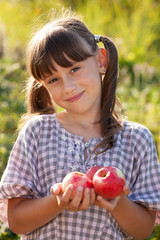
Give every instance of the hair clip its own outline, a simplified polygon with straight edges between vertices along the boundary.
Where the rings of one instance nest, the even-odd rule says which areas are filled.
[[[101,41],[101,37],[103,36],[99,35],[94,35],[96,43],[102,42]]]

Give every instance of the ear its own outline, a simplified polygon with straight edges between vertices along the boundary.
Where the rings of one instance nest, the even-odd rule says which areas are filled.
[[[99,67],[99,72],[102,74],[104,74],[105,70],[106,71],[108,64],[108,59],[106,50],[104,48],[100,48],[98,49],[98,53]]]

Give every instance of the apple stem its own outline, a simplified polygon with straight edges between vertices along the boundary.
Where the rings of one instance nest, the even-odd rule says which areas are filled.
[[[105,177],[106,175],[107,174],[103,171],[101,171],[102,175],[102,177]]]

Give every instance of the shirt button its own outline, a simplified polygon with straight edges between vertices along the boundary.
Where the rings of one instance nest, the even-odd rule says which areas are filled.
[[[76,169],[73,165],[73,167],[71,167],[71,171],[76,171]]]
[[[88,146],[89,148],[89,143],[87,141],[85,144],[86,149]]]

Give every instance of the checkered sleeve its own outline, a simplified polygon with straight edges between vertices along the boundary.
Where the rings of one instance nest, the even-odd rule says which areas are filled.
[[[147,129],[142,129],[139,135],[137,134],[138,137],[135,137],[136,144],[135,147],[135,164],[133,172],[132,186],[130,190],[131,190],[129,197],[132,201],[136,202],[143,205],[149,209],[155,211],[156,211],[156,220],[155,224],[160,224],[160,164],[158,158],[154,141],[152,136],[149,130]]]
[[[38,181],[38,177],[36,169],[37,152],[38,136],[38,129],[39,129],[38,125],[26,127],[21,132],[18,137],[14,145],[6,168],[1,180],[0,185],[0,210],[1,214],[0,219],[4,222],[8,224],[7,219],[7,210],[8,200],[15,197],[34,198],[40,198],[40,191]]]

